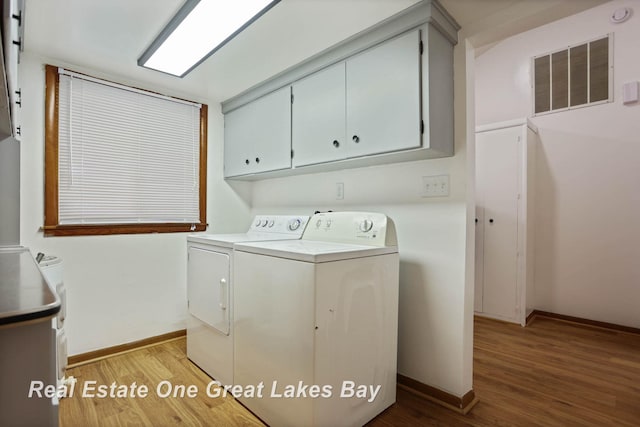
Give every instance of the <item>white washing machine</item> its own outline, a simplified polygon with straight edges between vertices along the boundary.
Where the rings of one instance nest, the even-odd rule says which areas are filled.
[[[234,272],[235,287],[234,320],[235,346],[234,383],[244,387],[264,385],[262,395],[238,394],[239,400],[270,426],[362,426],[396,401],[399,260],[394,223],[383,214],[354,212],[319,213],[312,217],[301,240],[293,241],[244,243],[235,245]]]
[[[189,316],[187,322],[187,356],[204,371],[222,384],[233,384],[233,279],[232,274],[234,261],[233,256],[233,245],[239,242],[292,239],[300,239],[308,221],[309,216],[277,216],[256,216],[248,232],[237,234],[194,234],[187,237],[188,261],[188,272],[187,283]]]

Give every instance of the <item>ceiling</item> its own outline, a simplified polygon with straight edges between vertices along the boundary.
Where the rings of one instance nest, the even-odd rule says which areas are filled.
[[[137,66],[137,59],[181,6],[183,0],[27,0],[26,10],[25,51],[41,56],[46,61],[121,82],[155,90],[166,89],[167,93],[209,103],[227,99],[325,49],[414,4],[420,0],[283,0],[272,9],[187,76],[181,79]],[[501,39],[606,2],[606,0],[440,0],[462,27],[464,34],[476,47],[487,46]]]

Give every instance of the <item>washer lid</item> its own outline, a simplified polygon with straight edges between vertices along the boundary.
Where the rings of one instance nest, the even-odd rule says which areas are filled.
[[[319,263],[358,258],[380,255],[394,253],[398,252],[397,246],[374,246],[347,244],[334,242],[315,241],[305,240],[287,240],[283,241],[257,242],[240,243],[235,246],[235,250],[239,252],[244,252],[308,262]]]

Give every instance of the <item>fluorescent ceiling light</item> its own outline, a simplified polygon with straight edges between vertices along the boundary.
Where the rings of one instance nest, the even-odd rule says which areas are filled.
[[[187,0],[183,6],[156,39],[138,60],[138,65],[181,77],[185,75],[247,27],[281,0]]]

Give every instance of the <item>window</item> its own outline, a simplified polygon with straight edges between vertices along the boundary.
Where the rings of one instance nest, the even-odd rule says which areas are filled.
[[[207,106],[168,97],[108,82],[52,66],[46,65],[45,133],[45,235],[72,235],[199,231],[206,230],[206,166]]]
[[[611,44],[612,37],[606,36],[579,45],[571,46],[562,50],[539,56],[533,58],[534,104],[534,114],[539,114],[558,111],[606,102],[611,102],[612,75],[610,66],[612,53]]]

